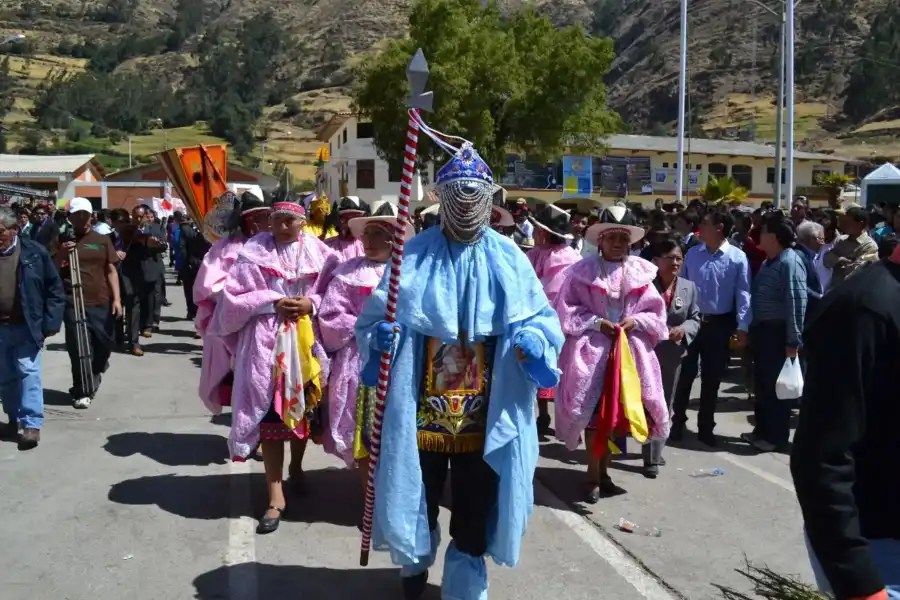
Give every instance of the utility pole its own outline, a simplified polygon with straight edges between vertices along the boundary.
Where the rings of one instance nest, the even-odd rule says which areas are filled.
[[[801,0],[781,0],[781,11],[777,12],[759,0],[748,0],[780,19],[780,38],[778,51],[779,71],[776,118],[776,146],[774,192],[776,207],[782,208],[782,194],[784,193],[787,206],[791,206],[793,194],[794,118],[794,9]],[[783,149],[785,145],[784,122],[785,86],[785,71],[786,63],[789,82],[787,106],[788,113],[787,160],[783,168]],[[782,167],[785,173],[784,185],[782,181]]]
[[[684,157],[685,123],[686,80],[687,70],[687,35],[688,21],[687,0],[681,0],[681,31],[680,54],[679,89],[678,114],[677,151],[676,194],[676,202],[682,203],[684,184],[684,174],[685,170]]]
[[[753,109],[751,113],[750,130],[750,141],[756,142],[756,132],[757,128],[756,117],[756,91],[755,80],[757,76],[756,52],[757,48],[757,11],[754,7],[752,17],[752,28],[751,60],[752,64],[751,69],[751,98],[753,105]]]
[[[783,159],[784,109],[785,50],[785,40],[786,20],[784,10],[780,16],[780,39],[778,51],[779,70],[776,119],[776,144],[774,190],[776,208],[782,208]]]
[[[786,0],[786,38],[785,42],[786,56],[786,108],[787,112],[786,119],[786,158],[787,162],[786,169],[786,178],[785,205],[789,208],[792,204],[794,189],[794,122],[795,100],[795,5],[794,0]]]

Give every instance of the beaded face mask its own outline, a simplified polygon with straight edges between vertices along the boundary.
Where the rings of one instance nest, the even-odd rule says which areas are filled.
[[[434,191],[440,203],[440,220],[443,231],[449,239],[466,244],[473,244],[481,238],[485,229],[489,225],[492,212],[493,195],[496,189],[491,170],[478,153],[471,142],[433,130],[418,117],[419,128],[453,157],[437,172]],[[449,139],[458,140],[463,143],[457,147],[447,141]]]

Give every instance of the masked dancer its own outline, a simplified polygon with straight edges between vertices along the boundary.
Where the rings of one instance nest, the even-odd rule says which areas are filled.
[[[303,203],[308,214],[308,220],[304,226],[303,231],[312,235],[323,241],[329,238],[337,236],[338,232],[331,219],[329,219],[332,209],[331,204],[326,196],[319,197],[315,193],[311,193],[304,198]]]
[[[376,384],[379,352],[394,348],[381,437],[382,448],[375,480],[374,547],[390,550],[393,561],[400,565],[405,598],[421,597],[439,546],[438,511],[448,473],[452,473],[450,542],[444,558],[443,597],[465,600],[487,599],[487,555],[506,567],[516,565],[533,501],[533,478],[538,453],[534,400],[538,387],[554,387],[558,381],[557,356],[563,340],[558,321],[529,262],[515,244],[489,228],[494,188],[492,173],[469,142],[456,149],[422,123],[422,130],[454,156],[436,175],[435,193],[440,201],[440,226],[424,230],[405,245],[396,314],[400,333],[384,320],[389,279],[385,277],[364,308],[357,322],[357,340],[364,359],[363,384]],[[366,421],[366,439],[371,428]]]

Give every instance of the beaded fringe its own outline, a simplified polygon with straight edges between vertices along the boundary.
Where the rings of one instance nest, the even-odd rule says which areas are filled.
[[[423,451],[449,454],[468,453],[483,451],[485,442],[485,434],[465,434],[456,436],[430,431],[419,430],[417,433],[418,448]]]

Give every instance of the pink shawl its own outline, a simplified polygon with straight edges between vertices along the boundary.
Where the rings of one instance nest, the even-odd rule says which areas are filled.
[[[354,238],[346,239],[340,236],[335,236],[325,240],[324,243],[334,251],[339,256],[341,263],[357,257],[364,256],[364,251],[362,241]]]
[[[566,340],[558,362],[562,374],[555,405],[556,417],[555,424],[557,437],[571,449],[577,448],[580,435],[588,424],[600,398],[612,340],[606,335],[592,328],[595,320],[608,314],[609,289],[607,279],[601,275],[601,256],[595,255],[583,259],[568,270],[554,305],[559,317]],[[670,426],[668,407],[664,398],[659,364],[654,351],[656,344],[668,337],[665,303],[653,284],[657,269],[651,263],[637,257],[628,257],[625,261],[623,280],[626,296],[623,318],[632,318],[637,323],[627,338],[641,382],[642,400],[653,437],[667,438]]]
[[[581,260],[581,256],[577,251],[566,244],[544,247],[536,247],[528,252],[527,256],[544,288],[546,294],[550,303],[553,303],[565,278],[563,274],[567,268]]]
[[[222,382],[232,370],[232,355],[228,345],[235,345],[213,335],[208,335],[208,327],[228,274],[246,240],[240,233],[218,240],[207,253],[203,260],[193,287],[193,299],[197,306],[197,311],[194,323],[197,331],[203,341],[203,353],[198,393],[203,403],[213,414],[220,414],[223,406],[230,403],[230,395],[227,403],[223,395],[229,393],[228,389],[221,386]]]
[[[195,326],[198,333],[203,336],[214,311],[216,302],[225,282],[229,270],[237,258],[246,240],[241,233],[219,239],[210,249],[203,260],[193,287],[193,299],[197,307],[197,314],[195,320]]]
[[[273,353],[278,323],[273,304],[283,297],[303,295],[309,298],[317,311],[321,300],[320,280],[328,279],[324,272],[333,262],[333,252],[315,237],[305,233],[301,235],[297,269],[292,274],[283,270],[272,233],[260,233],[247,241],[228,275],[209,328],[211,334],[236,342],[233,353],[236,366],[232,398],[232,425],[229,440],[229,448],[232,456],[240,459],[247,457],[259,442],[259,425],[273,402]],[[327,359],[322,348],[316,348],[316,354],[325,369]]]
[[[336,270],[321,303],[318,318],[322,344],[327,352],[332,355],[332,367],[326,394],[328,407],[330,436],[325,437],[334,443],[332,448],[326,447],[326,451],[343,459],[348,466],[353,465],[353,441],[356,424],[356,405],[361,365],[361,361],[355,338],[354,327],[366,301],[380,281],[386,267],[385,263],[375,263],[364,257],[356,257],[340,265]]]

